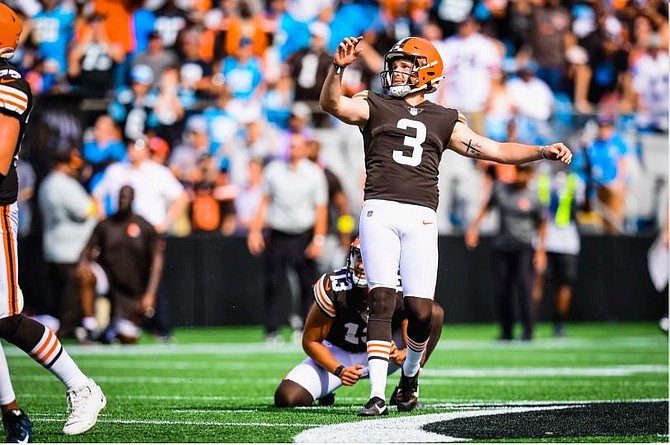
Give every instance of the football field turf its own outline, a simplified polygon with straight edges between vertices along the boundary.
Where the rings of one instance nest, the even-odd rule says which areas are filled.
[[[495,325],[444,325],[443,336],[420,379],[420,398],[426,406],[409,413],[399,413],[393,408],[385,418],[361,419],[355,413],[368,400],[369,382],[365,379],[352,388],[339,388],[334,406],[280,410],[273,408],[273,393],[281,378],[305,356],[298,345],[264,345],[260,327],[176,329],[174,342],[166,345],[145,337],[138,346],[65,345],[85,373],[97,380],[108,398],[108,405],[95,428],[83,436],[67,437],[61,433],[66,413],[65,391],[58,380],[13,346],[4,344],[19,401],[33,420],[35,442],[402,442],[448,441],[450,437],[479,442],[668,442],[668,339],[654,323],[569,323],[567,339],[552,339],[550,325],[540,325],[534,343],[500,343],[493,340],[498,332]],[[390,375],[386,394],[397,384],[399,375]]]

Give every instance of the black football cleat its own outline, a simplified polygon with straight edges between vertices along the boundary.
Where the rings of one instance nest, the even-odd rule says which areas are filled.
[[[13,410],[3,415],[2,419],[4,430],[6,443],[25,443],[32,442],[32,423],[28,416],[21,410]]]
[[[404,371],[401,370],[402,373],[399,385],[395,393],[397,406],[399,412],[410,412],[417,406],[418,400],[418,373],[413,377],[408,377],[404,375]]]
[[[375,416],[388,415],[389,411],[387,405],[386,407],[385,401],[378,397],[372,397],[364,407],[358,412],[358,416]]]
[[[397,401],[398,393],[400,389],[400,386],[396,386],[390,398],[389,402],[389,406],[397,406]]]

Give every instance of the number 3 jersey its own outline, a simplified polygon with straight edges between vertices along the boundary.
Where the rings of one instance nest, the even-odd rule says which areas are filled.
[[[330,343],[348,352],[366,352],[367,330],[369,311],[367,303],[367,289],[356,286],[351,279],[347,268],[343,268],[323,275],[317,281],[313,287],[316,304],[326,316],[332,319],[332,325],[329,333],[326,338]],[[392,320],[392,331],[400,330],[402,321],[406,318],[402,292],[396,291],[396,304]]]
[[[455,123],[460,119],[458,110],[443,107],[427,100],[416,106],[409,105],[404,99],[368,92],[366,99],[369,105],[370,116],[362,132],[364,140],[366,169],[365,200],[380,199],[423,206],[436,210],[438,205],[438,181],[439,165],[443,151],[447,149]]]
[[[0,113],[13,117],[18,119],[20,125],[19,136],[16,143],[13,154],[13,159],[5,178],[0,185],[0,205],[6,205],[11,204],[17,201],[18,187],[18,179],[16,169],[21,144],[32,107],[32,97],[30,86],[17,70],[9,63],[3,59],[0,59]]]

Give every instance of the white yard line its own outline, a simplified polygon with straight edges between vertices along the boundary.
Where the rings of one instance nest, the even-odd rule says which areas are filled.
[[[97,423],[116,424],[132,424],[155,425],[164,425],[187,426],[191,425],[196,426],[224,426],[243,427],[247,426],[268,427],[317,427],[321,426],[320,424],[302,423],[276,423],[254,422],[228,422],[206,421],[194,421],[188,420],[182,421],[160,420],[139,420],[123,419],[99,418]],[[45,417],[39,417],[31,416],[31,420],[39,422],[54,422],[59,423],[64,421],[65,417],[61,418]]]
[[[455,368],[453,369],[435,369],[427,368],[422,372],[422,377],[515,377],[556,376],[627,376],[640,373],[659,373],[668,372],[668,365],[619,365],[617,366],[583,367],[532,367],[516,368],[466,369]]]
[[[127,356],[148,355],[152,356],[181,354],[186,355],[208,354],[213,355],[243,355],[260,353],[271,354],[302,353],[302,346],[295,344],[269,345],[257,341],[257,343],[204,343],[182,344],[175,343],[167,344],[127,345],[126,346],[112,345],[78,345],[68,344],[64,346],[72,356]],[[475,349],[489,350],[493,349],[498,350],[503,349],[523,351],[530,350],[534,351],[576,348],[574,347],[587,348],[592,347],[601,352],[606,349],[623,350],[662,345],[665,340],[647,337],[628,337],[613,339],[540,339],[530,344],[512,343],[507,344],[494,341],[480,340],[454,340],[444,339],[437,346],[436,350],[467,350],[471,351]],[[7,356],[25,355],[22,351],[8,344],[5,350]]]
[[[425,369],[421,381],[421,385],[441,385],[453,383],[458,378],[460,383],[464,379],[475,379],[477,384],[494,384],[498,382],[510,385],[519,384],[525,386],[526,382],[508,379],[540,377],[614,377],[631,376],[639,374],[656,374],[668,372],[668,365],[646,365],[635,365],[607,366],[578,368],[574,367],[551,367],[472,369],[468,368],[444,369]],[[96,381],[103,383],[128,383],[181,385],[187,383],[191,385],[199,384],[204,385],[224,385],[232,383],[273,384],[277,383],[281,379],[269,378],[242,378],[238,377],[224,378],[206,378],[158,376],[153,377],[141,376],[100,375],[99,371],[96,375]],[[45,374],[20,376],[20,380],[27,381],[51,381],[54,377]],[[493,379],[482,382],[482,378]],[[542,384],[541,380],[533,384]],[[546,383],[556,384],[552,380]]]

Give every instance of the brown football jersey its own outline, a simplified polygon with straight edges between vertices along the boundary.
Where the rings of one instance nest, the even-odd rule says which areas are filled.
[[[32,94],[29,85],[16,68],[5,60],[0,60],[0,113],[16,118],[19,122],[20,126],[20,133],[13,152],[14,159],[12,161],[5,179],[0,186],[0,205],[6,205],[11,204],[17,201],[18,191],[18,180],[16,168],[22,140],[25,134],[27,125],[32,107]]]
[[[362,131],[364,140],[366,172],[365,199],[381,199],[424,206],[436,210],[438,205],[438,181],[439,165],[442,154],[447,147],[459,115],[457,110],[443,107],[427,100],[416,106],[411,106],[401,99],[370,92],[367,96],[371,115]]]
[[[331,344],[335,345],[348,352],[365,352],[367,348],[367,327],[369,312],[367,301],[367,290],[356,286],[353,282],[347,268],[343,268],[333,272],[322,275],[314,285],[314,294],[316,304],[326,316],[333,319],[330,331],[326,338]],[[401,328],[401,323],[406,317],[402,292],[396,291],[396,304],[392,319],[392,330],[394,331]]]

